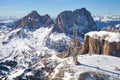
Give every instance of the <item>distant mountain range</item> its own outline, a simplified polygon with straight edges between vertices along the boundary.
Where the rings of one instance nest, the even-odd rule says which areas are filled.
[[[11,23],[19,19],[19,17],[7,16],[0,16],[0,23]]]
[[[111,26],[112,27],[116,26],[116,27],[120,26],[120,15],[104,14],[93,14],[92,16],[94,20],[97,25],[98,30],[102,29],[100,28]],[[1,16],[0,19],[0,24],[4,24],[2,23],[6,24],[10,23],[9,24],[14,22],[15,21],[19,20],[20,18],[21,17],[7,16]],[[53,20],[54,21],[57,19],[54,17]],[[65,13],[64,11],[63,14]]]
[[[115,15],[107,14],[103,14],[101,15],[93,15],[93,17],[97,25],[98,29],[99,30],[103,28],[104,27],[119,27],[120,25],[120,15]]]
[[[96,14],[94,15],[95,14],[92,15],[95,21],[101,21],[105,22],[112,21],[120,21],[120,15],[116,15],[108,14]]]

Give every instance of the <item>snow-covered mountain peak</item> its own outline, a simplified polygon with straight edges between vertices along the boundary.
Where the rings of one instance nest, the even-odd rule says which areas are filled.
[[[120,22],[120,15],[104,14],[94,14],[96,15],[92,15],[94,20],[95,20],[95,21],[97,25],[98,30],[100,30],[105,27],[110,27],[108,26],[112,27],[116,27],[119,26]]]
[[[110,21],[120,21],[120,15],[116,15],[108,14],[96,14],[94,15],[93,16],[94,20],[97,21],[101,21],[105,22]]]

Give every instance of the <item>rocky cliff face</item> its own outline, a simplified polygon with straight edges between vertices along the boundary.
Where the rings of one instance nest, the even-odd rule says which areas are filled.
[[[85,40],[84,43],[83,50],[82,48],[83,53],[99,54],[111,55],[120,57],[119,54],[120,56],[120,54],[115,52],[118,52],[120,49],[120,33],[119,32],[115,32],[101,31],[97,32],[99,31],[93,31],[95,32],[90,32],[86,34],[84,40]]]
[[[43,16],[39,15],[36,11],[33,11],[26,16],[19,20],[15,22],[14,29],[22,27],[26,27],[30,29],[37,29],[41,27],[41,26],[45,26],[45,27],[49,26],[54,23],[53,21],[48,14]]]
[[[92,17],[91,16],[90,12],[85,9],[86,8],[80,8],[82,9],[77,9],[73,11],[65,11],[59,14],[55,22],[55,26],[54,27],[53,32],[57,32],[62,33],[62,32],[70,36],[74,35],[73,34],[73,29],[76,27],[78,29],[78,33],[79,35],[77,36],[82,36],[82,38],[84,34],[90,31],[93,31],[97,29],[96,25]]]

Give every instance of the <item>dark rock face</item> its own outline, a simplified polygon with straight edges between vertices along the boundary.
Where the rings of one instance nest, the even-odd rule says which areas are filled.
[[[63,32],[68,35],[71,36],[73,35],[73,29],[76,27],[78,30],[78,36],[82,36],[82,38],[84,34],[90,31],[93,31],[97,29],[96,25],[92,17],[91,18],[91,13],[84,8],[80,9],[77,9],[73,11],[65,11],[58,15],[57,20],[56,18],[54,29],[53,27],[53,32],[57,32],[62,33]]]
[[[7,61],[0,62],[0,76],[2,76],[8,75],[8,74],[12,69],[16,67],[18,63],[16,61],[12,60],[5,60]],[[0,78],[1,80],[1,77]]]
[[[111,57],[112,56],[120,57],[120,49],[115,49],[117,50],[113,50],[111,53]]]
[[[49,26],[54,23],[53,21],[48,14],[43,16],[39,15],[36,11],[33,11],[26,16],[19,20],[15,22],[14,29],[22,27],[25,27],[31,29],[37,29],[43,26],[45,27]]]
[[[89,79],[94,80],[104,80],[109,79],[110,76],[102,73],[97,72],[99,73],[93,72],[85,72],[81,74],[80,75],[78,80],[85,80]]]

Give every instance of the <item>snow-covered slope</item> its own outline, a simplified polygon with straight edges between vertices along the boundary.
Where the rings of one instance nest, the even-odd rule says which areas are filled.
[[[67,49],[67,45],[69,44],[70,37],[67,36],[63,33],[59,33],[53,32],[55,33],[51,33],[47,39],[46,44],[47,47],[51,49],[53,49],[59,52],[61,52]]]
[[[119,80],[120,78],[120,65],[118,63],[120,60],[120,59],[115,57],[102,55],[80,55],[79,57],[78,55],[78,60],[80,63],[80,65],[75,65],[72,59],[72,57],[67,58],[62,60],[60,64],[55,68],[53,73],[51,75],[52,78],[55,79],[70,80]]]
[[[52,28],[41,28],[37,30],[34,32],[28,31],[25,29],[18,28],[20,29],[13,30],[9,32],[6,34],[0,36],[0,61],[4,62],[5,61],[7,60],[8,61],[12,60],[17,62],[19,64],[16,66],[20,67],[21,66],[25,67],[29,65],[29,63],[33,63],[33,60],[35,60],[40,57],[43,56],[45,56],[43,55],[49,53],[49,52],[54,54],[55,52],[51,50],[46,47],[45,46],[45,37],[50,33]],[[19,30],[21,34],[17,34],[18,32]],[[11,67],[10,70],[12,69]],[[10,72],[11,74],[11,71]]]
[[[52,24],[54,23],[49,24],[50,18],[48,15],[42,16],[41,16],[35,11],[33,11],[33,12],[19,20],[14,23],[15,24],[15,28],[13,25],[13,28],[10,28],[5,25],[6,23],[0,25],[0,79],[4,79],[5,78],[8,80],[10,80],[20,78],[23,76],[22,78],[26,77],[26,75],[29,75],[29,72],[35,72],[36,75],[36,70],[40,71],[38,69],[42,70],[42,68],[46,67],[42,64],[45,62],[48,64],[49,60],[48,62],[47,60],[50,58],[44,58],[46,59],[46,61],[43,61],[41,60],[45,57],[50,57],[54,60],[53,61],[50,59],[50,67],[52,65],[51,63],[56,62],[54,59],[56,54],[58,53],[60,53],[55,50],[54,45],[58,50],[58,45],[60,50],[64,49],[60,44],[64,45],[66,47],[67,40],[67,36],[63,33],[64,34],[56,34],[56,37],[52,37],[55,36],[54,33],[51,33],[54,25]],[[47,41],[49,44],[49,40],[52,48],[48,47]],[[48,75],[48,74],[45,70],[44,72],[45,72],[43,76]],[[30,16],[32,20],[27,19],[29,18]],[[25,21],[24,25],[22,22],[24,22]],[[53,58],[50,56],[54,56]],[[55,44],[53,44],[54,42]],[[54,65],[53,67],[55,67]],[[43,73],[43,71],[41,72]],[[42,65],[44,66],[41,66]],[[49,68],[49,65],[48,66]]]
[[[69,57],[65,59],[61,59],[55,55],[59,52],[54,51],[56,50],[50,49],[46,46],[46,42],[47,38],[51,38],[49,39],[55,42],[60,40],[68,38],[69,39],[66,35],[62,34],[58,34],[52,33],[51,35],[51,31],[53,27],[50,28],[46,27],[42,27],[36,30],[37,31],[32,32],[28,30],[21,28],[16,29],[8,32],[8,33],[1,36],[0,37],[0,41],[1,43],[0,48],[1,55],[0,64],[0,78],[3,79],[12,80],[16,80],[21,79],[19,80],[25,79],[36,80],[34,79],[48,80],[48,78],[51,79],[56,79],[69,80],[71,79],[78,80],[83,78],[83,80],[94,80],[98,79],[113,80],[113,79],[118,80],[120,79],[120,66],[118,63],[120,60],[119,58],[109,56],[97,55],[84,55],[78,56],[78,61],[82,64],[78,65],[75,65],[72,59],[72,57]],[[83,75],[85,74],[86,76]]]
[[[42,49],[40,48],[46,44],[44,44],[45,42],[46,36],[48,36],[51,31],[52,28],[41,28],[37,30],[34,32],[29,31],[25,29],[19,28],[15,30],[13,30],[5,34],[0,36],[1,48],[0,50],[2,54],[1,55],[1,59],[8,56],[8,54],[9,56],[11,52],[12,53],[18,51],[16,52],[26,51],[28,50],[35,49],[36,51]]]
[[[7,31],[8,28],[6,26],[6,32],[3,30],[1,30],[0,41],[0,74],[1,72],[0,77],[1,79],[5,74],[5,77],[9,77],[6,79],[11,80],[14,78],[16,78],[24,73],[25,74],[24,72],[32,66],[30,65],[34,66],[34,64],[38,66],[36,63],[37,60],[39,62],[40,59],[46,55],[53,55],[53,56],[57,54],[58,53],[54,48],[52,49],[48,48],[46,42],[48,41],[48,37],[52,42],[56,42],[58,46],[59,45],[59,41],[62,41],[64,37],[64,41],[66,42],[67,36],[63,34],[57,34],[56,35],[55,40],[53,36],[54,33],[51,34],[53,27],[42,27],[33,31],[28,30],[30,29],[23,28],[19,28]],[[43,63],[42,61],[42,63],[40,62],[41,66]],[[61,35],[61,37],[59,36]],[[37,69],[39,69],[38,67]],[[34,70],[33,68],[32,70]],[[64,43],[63,44],[64,46]]]

